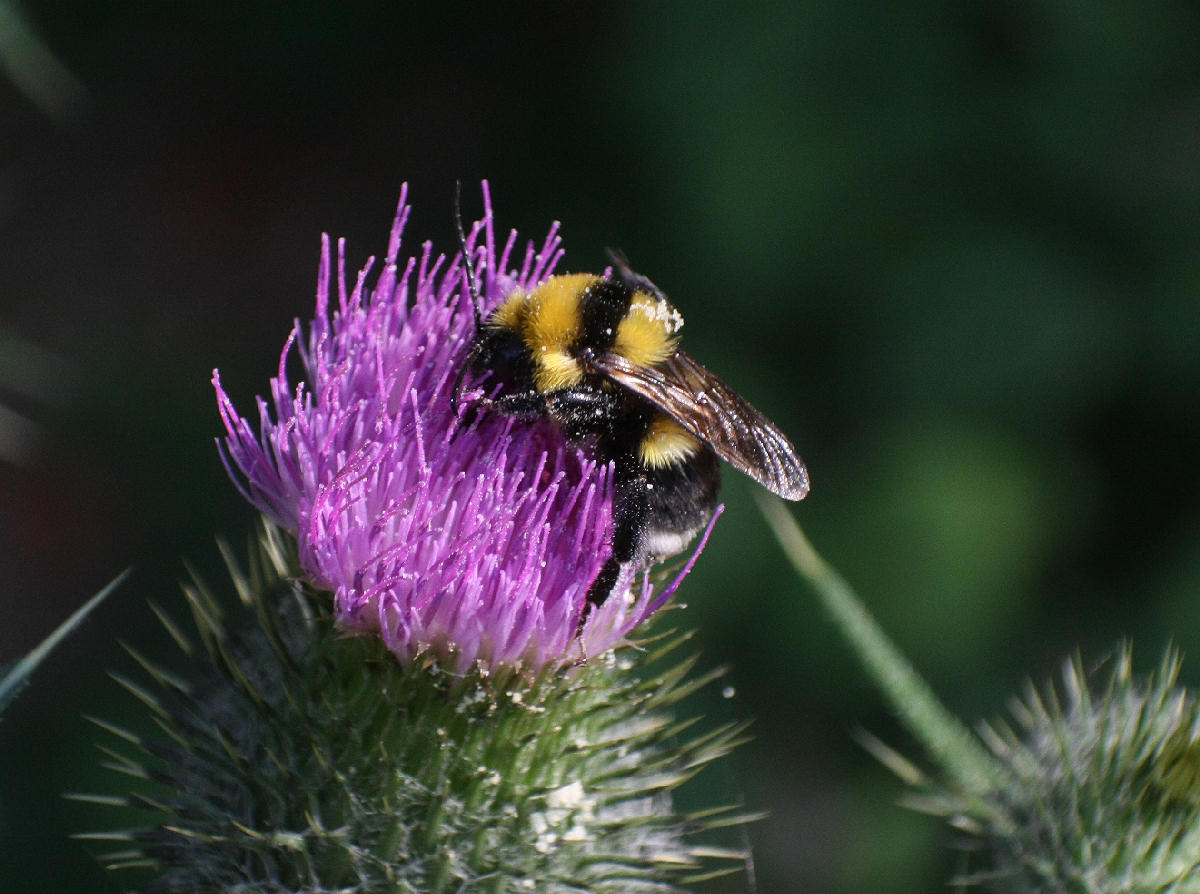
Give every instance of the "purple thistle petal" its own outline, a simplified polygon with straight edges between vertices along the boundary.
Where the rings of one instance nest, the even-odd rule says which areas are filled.
[[[567,664],[611,649],[672,595],[692,563],[658,596],[646,575],[636,587],[632,570],[625,571],[614,596],[590,613],[581,638],[575,634],[589,586],[611,551],[613,471],[567,443],[551,424],[519,422],[498,413],[485,413],[471,426],[461,426],[451,409],[450,393],[474,337],[474,320],[460,256],[448,260],[425,242],[419,257],[400,262],[401,235],[409,213],[404,187],[375,289],[367,290],[370,260],[347,291],[344,241],[338,241],[335,277],[328,236],[322,240],[314,319],[306,337],[298,320],[286,341],[268,400],[258,399],[259,433],[236,410],[214,370],[213,381],[226,436],[218,445],[226,467],[241,492],[268,517],[297,534],[301,564],[315,585],[333,592],[336,619],[347,631],[377,634],[402,661],[430,653],[459,672],[474,664],[521,663],[530,669]],[[485,312],[518,287],[529,290],[552,273],[564,254],[556,223],[539,248],[529,242],[517,270],[510,267],[518,236],[510,231],[498,255],[490,195],[484,183],[485,214],[467,237],[484,292]],[[285,368],[294,348],[304,369],[304,380],[292,385]]]

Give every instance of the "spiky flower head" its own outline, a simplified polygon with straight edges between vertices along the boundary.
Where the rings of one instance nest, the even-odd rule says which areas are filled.
[[[1062,700],[1049,688],[1042,697],[1031,687],[1015,713],[1021,731],[1002,728],[989,736],[990,744],[1016,784],[995,793],[998,813],[1012,829],[999,836],[1000,828],[987,828],[986,839],[1005,891],[1091,891],[1118,894],[1138,892],[1200,892],[1200,709],[1195,694],[1178,684],[1179,656],[1168,652],[1157,673],[1144,678],[1133,674],[1130,650],[1124,648],[1114,657],[1107,681],[1095,688],[1077,659],[1064,666]]]
[[[274,521],[297,535],[301,565],[315,586],[334,592],[336,620],[345,630],[377,634],[403,662],[430,652],[452,669],[518,663],[535,670],[600,654],[620,643],[672,594],[680,578],[660,592],[627,568],[612,597],[588,615],[581,637],[576,635],[588,588],[611,551],[613,470],[566,443],[554,427],[487,413],[468,426],[452,412],[450,393],[476,332],[461,256],[448,261],[425,242],[418,257],[401,260],[401,237],[409,211],[403,191],[382,271],[369,289],[370,261],[348,289],[344,241],[338,243],[335,276],[328,237],[322,243],[315,316],[306,334],[296,322],[265,400],[258,401],[260,435],[236,410],[215,371],[213,380],[227,434],[222,447],[227,466],[247,497]],[[471,229],[467,244],[479,271],[485,313],[517,288],[529,290],[551,274],[563,255],[556,224],[538,249],[531,243],[519,254],[515,230],[497,244],[490,199],[484,183],[485,216]],[[303,380],[293,385],[286,368],[293,350],[303,364]]]
[[[640,680],[616,654],[566,673],[476,666],[461,674],[446,671],[431,656],[401,664],[373,637],[347,638],[325,621],[329,599],[298,580],[292,539],[265,521],[246,570],[226,549],[236,601],[198,581],[186,588],[195,630],[157,611],[189,661],[169,671],[130,648],[143,671],[135,679],[114,675],[150,713],[159,733],[144,735],[107,721],[95,721],[118,740],[105,747],[106,765],[124,774],[123,794],[74,794],[73,798],[124,810],[117,829],[78,836],[106,845],[99,858],[147,893],[365,894],[369,892],[607,894],[679,892],[700,879],[739,870],[748,857],[722,830],[751,818],[728,809],[683,810],[674,803],[673,791],[744,738],[743,724],[700,731],[676,715],[680,700],[720,674],[696,675],[670,651],[682,638],[661,638],[638,656],[657,671]]]
[[[1081,894],[1134,894],[1138,892],[1200,892],[1200,705],[1194,692],[1179,684],[1179,654],[1169,650],[1156,673],[1142,677],[1133,673],[1131,651],[1125,646],[1112,658],[1107,679],[1096,685],[1077,658],[1064,664],[1061,686],[1028,687],[1024,698],[1012,704],[1015,725],[1003,722],[983,727],[983,737],[995,762],[987,786],[929,785],[934,794],[914,801],[914,806],[955,817],[956,826],[974,835],[986,867],[961,879],[998,892]]]

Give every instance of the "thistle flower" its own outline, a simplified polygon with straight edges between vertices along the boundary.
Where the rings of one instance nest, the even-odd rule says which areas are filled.
[[[183,673],[168,671],[131,650],[150,681],[118,680],[150,710],[165,737],[158,740],[97,720],[123,743],[104,752],[133,782],[123,796],[76,795],[103,804],[151,811],[149,823],[80,837],[119,843],[105,858],[110,867],[150,870],[150,891],[364,892],[667,892],[745,864],[745,851],[710,839],[751,818],[720,807],[685,813],[673,804],[673,790],[742,740],[741,724],[693,734],[674,716],[680,700],[721,673],[690,678],[693,661],[658,660],[685,637],[644,642],[645,679],[611,648],[672,595],[678,580],[660,592],[626,572],[623,589],[589,614],[579,646],[578,622],[589,584],[607,556],[611,536],[612,469],[567,446],[556,429],[488,414],[465,426],[451,413],[449,394],[475,332],[459,257],[448,262],[426,244],[418,260],[398,261],[407,208],[403,192],[384,267],[368,291],[369,264],[347,288],[344,245],[338,243],[336,277],[328,239],[323,242],[315,318],[306,337],[297,323],[283,353],[269,400],[259,400],[260,437],[236,411],[214,372],[219,407],[227,429],[222,454],[235,481],[266,516],[245,573],[225,550],[238,605],[233,608],[199,580],[185,587],[199,641],[159,610],[160,617],[191,662]],[[556,230],[511,269],[515,235],[498,251],[485,187],[486,216],[469,237],[489,304],[548,275],[562,255]],[[304,367],[304,380],[293,386],[284,370],[294,349]],[[562,674],[581,652],[605,658]],[[339,627],[325,623],[331,590]]]
[[[260,437],[236,410],[214,370],[219,407],[227,431],[222,457],[246,496],[269,517],[298,536],[301,566],[316,586],[333,592],[337,622],[348,631],[377,634],[402,662],[430,652],[452,669],[514,663],[537,669],[608,651],[669,598],[690,566],[660,593],[627,568],[612,597],[588,616],[578,643],[576,635],[588,588],[611,551],[613,469],[568,446],[554,427],[486,414],[467,426],[451,411],[450,391],[475,334],[461,256],[447,262],[425,242],[419,258],[400,261],[401,236],[409,211],[403,190],[382,270],[372,289],[368,288],[369,261],[348,292],[344,241],[338,242],[336,278],[328,238],[323,239],[314,318],[306,338],[298,321],[286,343],[268,400],[258,400]],[[480,272],[485,311],[518,288],[529,289],[551,274],[563,255],[556,224],[537,250],[531,242],[514,265],[515,231],[498,247],[489,193],[484,183],[485,214],[467,240]],[[299,354],[306,378],[294,386],[285,369],[293,348]],[[336,284],[337,301],[330,320],[331,295]]]

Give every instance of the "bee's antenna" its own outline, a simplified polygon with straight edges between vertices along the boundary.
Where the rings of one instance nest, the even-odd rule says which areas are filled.
[[[478,354],[480,343],[479,339],[483,330],[481,299],[476,271],[468,247],[461,214],[461,181],[456,181],[456,188],[454,204],[454,215],[457,235],[466,276],[475,326],[476,340],[465,361],[459,369],[451,391],[451,407],[454,415],[458,417],[458,399],[466,376]]]
[[[457,234],[471,298],[472,309],[477,333],[482,330],[482,312],[480,306],[480,296],[475,268],[467,244],[461,213],[461,181],[456,181],[454,212]]]

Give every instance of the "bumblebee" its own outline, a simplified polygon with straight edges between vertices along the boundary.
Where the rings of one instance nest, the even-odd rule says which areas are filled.
[[[523,419],[550,419],[571,443],[588,445],[601,461],[612,461],[615,471],[612,553],[589,588],[587,606],[600,606],[609,597],[625,564],[645,567],[681,551],[708,522],[717,506],[721,459],[785,499],[802,500],[809,490],[808,472],[793,446],[775,425],[699,363],[677,348],[683,318],[652,281],[632,271],[622,255],[610,251],[612,275],[571,274],[552,276],[530,291],[516,290],[484,318],[476,276],[456,206],[456,223],[476,325],[476,337],[451,392],[455,415],[465,376],[491,375],[498,387],[490,397],[478,398],[477,406]]]

